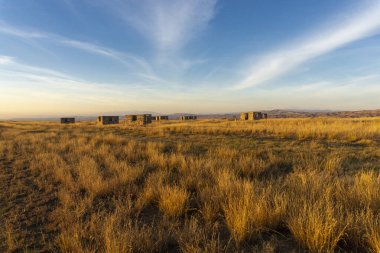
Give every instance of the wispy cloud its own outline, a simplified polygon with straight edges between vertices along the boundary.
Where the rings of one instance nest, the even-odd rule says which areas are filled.
[[[77,16],[81,15],[80,14],[80,12],[76,9],[74,4],[72,0],[63,0],[63,2],[71,12],[75,14]]]
[[[215,9],[217,0],[179,0],[175,1],[167,0],[142,0],[138,1],[130,0],[119,1],[121,0],[107,1],[104,2],[109,6],[114,9],[117,14],[146,37],[151,40],[154,45],[160,50],[167,50],[174,51],[179,49],[184,46],[187,42],[195,37],[198,33],[206,28],[215,14]]]
[[[4,65],[12,63],[14,60],[14,58],[12,57],[0,55],[0,65]]]
[[[154,75],[152,68],[148,62],[144,59],[140,57],[129,54],[110,48],[96,44],[88,42],[76,40],[69,38],[56,34],[48,33],[34,30],[15,27],[0,21],[0,33],[2,33],[28,40],[47,40],[57,44],[81,50],[89,53],[116,60],[133,69],[146,75]]]
[[[84,50],[85,51],[103,56],[119,60],[121,60],[123,54],[115,50],[104,47],[97,45],[91,43],[74,40],[62,38],[62,39],[58,40],[61,41],[59,42],[67,46],[75,48]]]
[[[12,110],[8,110],[0,109],[0,116],[4,117],[8,115],[12,115],[14,109],[27,115],[31,106],[38,109],[41,113],[48,112],[51,114],[64,112],[70,108],[80,114],[84,109],[89,110],[105,108],[116,108],[120,109],[127,108],[131,105],[137,103],[137,100],[144,101],[144,98],[140,94],[150,87],[126,82],[121,85],[113,83],[101,83],[88,81],[62,72],[46,68],[41,68],[26,64],[14,60],[6,65],[0,65],[0,88],[2,92],[0,94],[0,108],[6,108],[8,104],[12,104]]]
[[[106,57],[111,58],[118,61],[131,67],[137,67],[143,69],[145,73],[149,73],[152,74],[152,68],[148,62],[143,58],[121,52],[117,50],[110,48],[91,43],[75,40],[65,38],[61,37],[57,37],[56,41],[66,46],[82,50],[90,53],[95,54]]]
[[[0,22],[0,33],[4,33],[15,36],[20,37],[31,39],[34,38],[43,38],[47,36],[47,34],[35,31],[26,30],[18,29],[7,24],[1,21]]]
[[[154,80],[160,80],[160,83],[170,87],[182,87],[180,79],[185,72],[196,65],[205,64],[205,59],[184,59],[181,55],[177,53],[180,48],[201,31],[206,28],[209,22],[214,15],[216,2],[218,0],[179,0],[174,2],[167,0],[144,0],[145,4],[132,0],[108,0],[110,1],[98,0],[116,11],[112,14],[118,13],[122,19],[125,19],[128,24],[133,26],[151,40],[154,45],[158,48],[159,54],[150,59],[146,59],[140,56],[124,52],[95,43],[86,41],[81,41],[65,37],[57,34],[45,32],[33,29],[16,27],[0,20],[0,33],[21,38],[27,41],[33,46],[40,48],[39,41],[46,41],[66,47],[77,49],[92,54],[118,61],[126,67],[128,71],[143,82],[151,83]],[[67,0],[65,3],[71,6],[72,2]]]
[[[270,80],[285,74],[293,70],[302,64],[312,59],[330,52],[355,41],[375,35],[380,32],[380,3],[377,1],[367,9],[358,13],[353,17],[339,24],[331,25],[326,29],[312,33],[307,39],[299,40],[294,44],[280,49],[268,54],[263,57],[252,66],[249,72],[242,82],[234,87],[240,89],[260,85]]]
[[[165,110],[176,110],[175,104],[173,100],[178,101],[182,99],[178,97],[177,89],[169,87],[163,91],[162,87],[167,87],[169,84],[164,80],[154,80],[155,83],[160,81],[160,86],[158,87],[144,83],[125,82],[119,83],[105,83],[93,82],[86,80],[58,71],[47,68],[43,68],[37,67],[20,62],[14,58],[6,56],[0,56],[4,64],[0,65],[0,117],[30,116],[37,112],[40,115],[55,115],[72,113],[76,115],[83,113],[99,113],[109,111],[150,110],[157,108],[164,110],[162,106],[166,104]],[[12,108],[9,108],[9,104],[12,104]]]
[[[97,84],[84,81],[61,72],[53,70],[46,68],[42,68],[29,65],[17,62],[14,58],[9,57],[5,58],[0,55],[0,59],[11,59],[8,61],[0,69],[0,83],[7,86],[12,86],[12,84],[22,83],[27,84],[31,86],[34,84],[44,85],[48,87],[70,88],[83,90],[84,89],[97,89],[102,86]]]
[[[83,94],[96,94],[97,97],[117,98],[122,100],[128,97],[137,97],[136,94],[147,91],[157,91],[162,89],[165,86],[170,94],[170,90],[178,88],[176,84],[171,83],[167,81],[154,76],[145,76],[145,80],[150,80],[155,83],[159,82],[161,86],[157,87],[150,84],[151,82],[142,83],[125,81],[120,83],[105,83],[93,82],[76,77],[62,72],[47,68],[43,68],[30,65],[19,62],[14,57],[4,56],[0,55],[0,87],[15,87],[18,85],[25,87],[43,87],[48,90],[55,89],[62,89],[66,91],[79,91]]]

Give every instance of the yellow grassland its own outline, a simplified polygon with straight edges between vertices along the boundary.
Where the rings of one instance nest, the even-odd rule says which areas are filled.
[[[189,122],[169,121],[142,126],[115,125],[105,126],[82,122],[71,125],[36,122],[0,122],[0,252],[22,251],[97,252],[342,252],[380,252],[380,118],[308,118],[304,119],[272,119],[250,122],[219,120],[202,120]]]

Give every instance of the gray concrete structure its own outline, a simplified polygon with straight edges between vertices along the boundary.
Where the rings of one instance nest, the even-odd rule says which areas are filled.
[[[103,125],[115,124],[119,124],[119,116],[98,116],[97,121],[99,123]]]

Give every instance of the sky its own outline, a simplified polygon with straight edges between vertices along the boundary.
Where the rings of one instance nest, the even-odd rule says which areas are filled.
[[[312,110],[356,110],[380,108],[380,0],[344,0],[339,1],[323,0],[236,0],[4,0],[0,0],[0,118],[92,115],[115,112],[148,111],[165,114],[182,112],[195,113],[221,113],[258,110],[285,109]]]

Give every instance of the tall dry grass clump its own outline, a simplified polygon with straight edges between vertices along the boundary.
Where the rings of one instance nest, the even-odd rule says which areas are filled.
[[[296,240],[301,245],[312,252],[334,252],[338,243],[343,237],[349,224],[343,212],[344,208],[341,203],[337,202],[335,197],[338,182],[336,182],[330,171],[325,171],[323,166],[320,170],[306,170],[296,171],[289,177],[287,182],[289,198],[289,203],[286,222],[289,229]]]
[[[233,237],[238,244],[255,233],[258,228],[251,218],[251,212],[253,209],[253,187],[248,183],[243,183],[242,189],[238,192],[231,192],[227,197],[226,203],[223,207],[224,214],[226,221],[226,223]]]
[[[372,171],[364,171],[357,174],[353,177],[353,182],[346,187],[345,195],[345,199],[350,203],[348,203],[353,209],[362,208],[369,208],[373,210],[380,210],[380,173]]]
[[[264,231],[270,230],[278,228],[283,218],[286,211],[286,203],[280,193],[275,191],[271,186],[259,190],[260,186],[256,186],[258,189],[255,188],[255,182],[245,181],[247,180],[240,181],[232,176],[228,177],[228,172],[223,172],[219,178],[219,185],[221,191],[226,193],[222,206],[226,222],[231,234],[235,241],[239,244],[244,241],[249,239],[256,238]]]
[[[379,172],[371,171],[362,171],[351,177],[347,177],[340,185],[337,198],[345,207],[345,211],[347,212],[347,216],[352,220],[347,232],[348,241],[355,246],[363,248],[370,248],[374,252],[379,252],[379,226],[380,204],[380,179]]]
[[[165,186],[160,190],[159,197],[159,209],[166,215],[170,217],[178,217],[182,215],[186,209],[187,202],[189,198],[189,195],[187,191],[177,186]]]
[[[314,203],[305,203],[297,209],[290,213],[287,222],[289,228],[293,236],[299,243],[312,252],[334,252],[337,245],[344,235],[347,224],[344,224],[344,218],[334,206],[332,206],[330,202],[321,201]]]
[[[380,252],[380,213],[374,214],[372,212],[368,212],[370,213],[365,218],[365,227],[366,231],[365,238],[367,239],[368,243],[368,244],[373,252]]]

